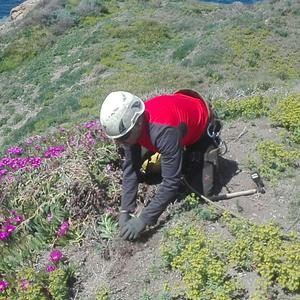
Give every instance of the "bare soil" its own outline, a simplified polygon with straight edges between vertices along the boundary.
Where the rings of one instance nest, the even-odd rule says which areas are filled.
[[[96,299],[96,290],[106,285],[111,291],[111,300],[166,299],[161,296],[165,283],[172,287],[179,281],[180,275],[163,269],[159,246],[164,232],[174,220],[174,214],[167,218],[168,212],[176,210],[176,204],[162,215],[161,221],[156,227],[145,233],[138,242],[126,242],[117,238],[103,246],[99,244],[93,231],[81,246],[71,247],[68,254],[71,262],[79,265],[80,275],[75,285],[73,299]],[[239,121],[225,126],[222,133],[223,139],[227,142],[228,150],[221,162],[220,180],[223,186],[221,193],[240,191],[256,188],[250,176],[250,172],[247,167],[247,160],[249,155],[255,155],[255,146],[260,139],[269,139],[276,140],[280,129],[273,128],[265,118],[252,122]],[[264,181],[266,194],[258,194],[220,201],[217,204],[257,223],[264,223],[272,220],[279,223],[285,231],[292,229],[300,232],[299,222],[291,217],[290,205],[299,193],[300,177],[298,171],[294,176],[280,181],[276,186],[272,186],[269,181]],[[249,295],[255,290],[255,281],[258,275],[254,273],[240,273],[236,275],[243,283],[248,292],[244,299],[249,299]],[[206,231],[220,231],[225,230],[216,222],[207,222]],[[297,299],[292,296],[285,296],[280,290],[276,299],[285,300]]]

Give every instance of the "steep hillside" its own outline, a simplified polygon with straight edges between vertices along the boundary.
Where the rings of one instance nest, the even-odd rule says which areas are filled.
[[[298,300],[300,293],[300,171],[300,40],[300,2],[284,0],[263,1],[254,5],[220,5],[194,1],[161,1],[42,0],[38,8],[16,23],[7,24],[0,32],[0,119],[0,300],[87,300],[292,300]],[[183,88],[194,88],[210,101],[224,123],[222,136],[229,150],[221,157],[218,175],[218,189],[220,193],[245,191],[255,187],[250,175],[254,170],[259,172],[265,184],[265,193],[211,202],[190,193],[171,204],[160,218],[158,224],[148,228],[137,242],[122,241],[119,237],[117,220],[121,197],[122,161],[118,147],[105,137],[98,120],[99,109],[105,96],[113,90],[127,90],[144,98]],[[159,185],[140,184],[136,216],[152,198]]]
[[[299,91],[299,69],[300,61],[299,48],[299,1],[266,1],[253,5],[217,5],[194,1],[116,1],[54,0],[44,1],[22,21],[18,22],[5,33],[1,33],[0,56],[1,142],[2,148],[21,139],[30,134],[43,132],[61,124],[66,125],[96,117],[101,103],[106,94],[113,90],[128,90],[143,97],[184,87],[194,88],[203,94],[207,99],[232,98],[258,93],[288,92],[295,89]]]

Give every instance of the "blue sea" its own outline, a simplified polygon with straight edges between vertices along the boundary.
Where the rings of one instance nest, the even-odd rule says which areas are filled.
[[[0,19],[5,17],[9,16],[10,12],[11,9],[17,6],[21,3],[25,1],[23,0],[0,0]]]

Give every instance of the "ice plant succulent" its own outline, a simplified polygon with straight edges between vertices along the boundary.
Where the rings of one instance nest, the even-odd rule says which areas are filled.
[[[20,283],[21,289],[26,290],[30,287],[30,282],[28,280],[24,279],[20,281]]]
[[[56,270],[57,269],[56,266],[52,265],[48,265],[46,268],[46,272],[49,273],[50,273]]]
[[[1,280],[0,283],[0,293],[4,292],[7,288],[9,284],[8,283],[7,281],[3,280]]]
[[[22,223],[25,219],[25,217],[21,215],[16,215],[14,219],[14,220],[18,225]]]
[[[8,149],[7,149],[6,153],[9,155],[19,155],[23,153],[24,151],[24,149],[20,147],[12,147]]]
[[[63,256],[62,252],[59,250],[53,250],[50,254],[49,260],[52,262],[59,262]]]
[[[49,213],[47,216],[47,220],[49,223],[52,222],[53,218],[54,218],[54,214],[53,213]]]
[[[51,157],[56,157],[60,155],[61,153],[61,152],[65,151],[65,149],[62,145],[61,147],[49,147],[44,153],[44,157],[48,158]]]
[[[69,229],[70,225],[68,221],[64,221],[66,222],[63,222],[58,230],[57,235],[57,236],[61,237],[65,235]]]
[[[15,231],[16,228],[17,227],[11,224],[7,224],[4,229],[5,229],[5,231],[9,234],[10,234],[14,231]]]
[[[0,231],[0,240],[2,241],[6,240],[9,236],[9,233],[5,231]]]

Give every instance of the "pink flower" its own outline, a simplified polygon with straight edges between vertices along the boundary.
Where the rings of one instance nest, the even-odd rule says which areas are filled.
[[[53,250],[50,254],[49,260],[53,262],[57,262],[60,261],[63,256],[62,252],[59,250]]]
[[[2,240],[2,241],[7,239],[9,236],[9,232],[8,234],[5,230],[4,233],[2,230],[0,233],[0,240]]]
[[[1,169],[0,172],[0,177],[4,176],[8,171],[6,170],[8,169]]]
[[[7,175],[9,176],[5,176],[7,177],[5,178],[7,183],[9,184],[13,182],[14,182],[15,178],[13,175]]]
[[[14,219],[14,220],[17,224],[21,224],[25,219],[25,217],[21,215],[17,215]]]
[[[46,272],[50,273],[56,270],[58,268],[54,267],[56,266],[50,265],[46,267]]]
[[[24,149],[20,147],[12,147],[6,150],[7,154],[12,154],[19,155],[23,153],[24,151]]]
[[[47,216],[47,220],[49,223],[53,220],[54,216],[52,213],[49,213]]]
[[[0,283],[0,292],[4,292],[7,288],[9,284],[5,280],[1,280]]]
[[[66,234],[69,229],[70,226],[68,221],[64,221],[66,222],[63,222],[58,230],[57,234],[60,238],[61,237]]]
[[[65,151],[65,149],[62,145],[61,147],[49,147],[44,153],[44,157],[48,158],[49,157],[54,157],[59,156],[61,152]]]
[[[17,227],[11,224],[9,224],[5,226],[5,231],[9,234],[10,234],[14,231],[15,231],[16,228]]]
[[[107,164],[105,168],[107,172],[108,171],[109,172],[113,170],[113,168],[111,164]]]
[[[30,282],[28,280],[24,279],[20,281],[20,285],[23,290],[25,290],[29,288],[30,286]]]
[[[28,161],[28,163],[32,166],[30,167],[37,168],[42,164],[42,159],[39,157],[30,157]]]

